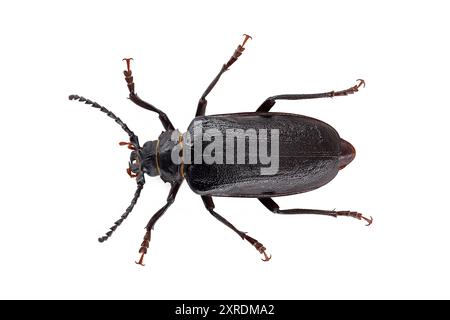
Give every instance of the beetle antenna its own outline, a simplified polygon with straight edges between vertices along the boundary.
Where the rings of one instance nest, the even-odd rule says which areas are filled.
[[[84,103],[90,105],[94,108],[96,108],[105,113],[111,118],[118,124],[120,125],[123,130],[127,133],[130,138],[130,141],[134,144],[136,144],[138,148],[139,147],[139,143],[138,138],[128,127],[123,121],[112,112],[106,108],[102,106],[97,103],[78,95],[70,95],[68,100],[76,100],[80,102],[86,102]]]
[[[144,184],[143,180],[142,182],[138,182],[138,185],[133,198],[130,204],[123,215],[122,215],[120,219],[113,223],[115,224],[110,228],[110,231],[106,232],[105,236],[99,237],[98,240],[101,243],[107,240],[117,228],[117,227],[121,225],[124,220],[126,219],[133,209],[139,197],[144,185]]]

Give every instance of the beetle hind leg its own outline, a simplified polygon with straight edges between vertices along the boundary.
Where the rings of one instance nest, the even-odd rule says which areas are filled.
[[[253,246],[254,246],[257,251],[263,255],[262,261],[269,261],[272,256],[266,253],[266,247],[261,243],[257,240],[247,235],[246,233],[239,230],[233,225],[228,221],[216,212],[214,210],[215,206],[211,196],[202,196],[202,199],[207,210],[218,220],[224,224],[238,234],[242,239],[247,241]]]
[[[365,81],[361,79],[357,79],[358,83],[355,85],[347,89],[338,91],[331,91],[322,93],[306,94],[285,94],[273,96],[266,99],[256,111],[257,112],[269,112],[275,104],[277,100],[300,100],[309,99],[326,98],[330,98],[340,96],[346,96],[358,92],[360,87],[365,87]]]
[[[245,234],[244,237],[245,241],[246,240],[256,248],[256,250],[264,256],[265,257],[260,259],[263,261],[265,261],[265,262],[270,260],[272,256],[271,255],[267,255],[265,246],[255,239]]]
[[[310,214],[325,215],[335,217],[344,216],[351,217],[355,218],[359,220],[363,220],[367,222],[366,226],[371,225],[373,221],[372,217],[368,218],[364,216],[360,213],[352,211],[334,211],[310,209],[288,209],[282,210],[275,201],[271,198],[258,198],[259,201],[269,210],[274,213],[281,214]]]
[[[366,226],[370,226],[372,224],[373,220],[372,216],[368,217],[370,218],[364,216],[360,213],[352,211],[335,211],[335,217],[342,216],[346,216],[355,218],[359,220],[363,220],[367,222]]]

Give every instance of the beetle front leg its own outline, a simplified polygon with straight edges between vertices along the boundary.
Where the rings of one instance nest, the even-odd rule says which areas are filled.
[[[363,220],[367,222],[367,226],[371,225],[373,221],[372,217],[368,218],[364,216],[360,213],[351,211],[330,211],[326,210],[306,209],[288,209],[282,210],[275,201],[271,198],[258,198],[259,201],[269,210],[274,213],[281,214],[311,214],[332,216],[333,217],[346,216],[355,218],[359,220]]]
[[[158,113],[161,122],[165,130],[174,130],[174,127],[166,114],[162,111],[155,107],[149,103],[139,98],[135,91],[135,86],[132,73],[130,66],[132,58],[124,58],[127,68],[124,72],[125,79],[127,83],[127,86],[129,90],[129,99],[137,105],[147,110]]]
[[[135,263],[144,266],[143,260],[145,255],[147,252],[151,238],[151,231],[158,220],[174,202],[178,191],[181,185],[182,181],[173,182],[167,199],[167,203],[152,216],[148,223],[146,227],[146,232],[143,239],[139,252],[141,255],[139,259],[140,260]]]
[[[233,225],[219,214],[214,211],[215,206],[212,197],[208,196],[202,196],[202,199],[207,210],[218,220],[224,224],[238,234],[243,240],[247,240],[250,244],[256,248],[256,250],[264,256],[263,261],[268,261],[271,259],[271,255],[267,255],[265,246],[255,239],[247,235],[246,233],[239,230]]]

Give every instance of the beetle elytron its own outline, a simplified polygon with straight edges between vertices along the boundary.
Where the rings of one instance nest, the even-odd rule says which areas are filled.
[[[183,181],[186,180],[192,191],[200,195],[206,208],[213,216],[255,247],[257,251],[263,255],[263,261],[267,261],[272,257],[266,254],[266,249],[263,244],[238,229],[215,211],[213,197],[237,197],[256,198],[271,212],[281,214],[313,214],[333,216],[347,216],[366,221],[369,226],[372,222],[372,218],[366,218],[361,213],[350,211],[336,211],[301,209],[280,209],[272,197],[290,195],[310,191],[324,185],[333,179],[339,171],[349,164],[355,158],[355,150],[350,143],[340,138],[335,129],[320,120],[294,114],[270,112],[277,100],[296,100],[343,96],[355,93],[365,82],[359,78],[358,84],[346,90],[312,94],[287,94],[268,97],[255,112],[214,115],[205,115],[208,95],[222,76],[244,51],[245,44],[251,36],[245,35],[244,41],[237,48],[228,62],[223,65],[218,74],[209,85],[199,100],[195,117],[186,131],[194,136],[197,123],[202,123],[203,129],[208,128],[224,133],[229,129],[269,128],[279,130],[279,170],[273,175],[260,175],[261,163],[243,163],[231,165],[198,163],[187,161],[183,157],[187,152],[187,148],[195,149],[195,142],[187,144],[183,142],[183,135],[175,128],[165,113],[142,99],[135,93],[133,77],[130,67],[131,58],[125,58],[127,68],[124,73],[129,92],[129,99],[137,105],[152,112],[156,112],[165,130],[156,140],[147,142],[141,147],[137,136],[116,116],[109,110],[90,100],[77,95],[71,95],[68,99],[83,102],[105,113],[119,124],[129,137],[129,142],[120,142],[131,150],[128,174],[137,181],[137,188],[131,203],[121,217],[99,241],[104,243],[127,217],[132,210],[138,199],[145,183],[144,174],[154,177],[159,175],[163,181],[172,184],[165,205],[153,215],[146,226],[146,231],[139,251],[140,257],[136,263],[143,265],[143,260],[149,246],[151,231],[158,220],[172,204]],[[181,162],[177,163],[171,160],[172,152],[177,146],[180,150]],[[244,157],[249,158],[249,148]],[[207,145],[202,142],[202,151]],[[174,140],[173,135],[180,138]]]

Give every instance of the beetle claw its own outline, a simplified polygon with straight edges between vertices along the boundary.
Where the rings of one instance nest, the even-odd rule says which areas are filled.
[[[354,94],[354,93],[358,92],[360,87],[365,87],[365,81],[362,79],[357,79],[357,84],[345,90],[339,91],[331,91],[330,93],[330,97],[341,96],[346,96],[350,94]]]
[[[362,86],[364,88],[365,88],[365,84],[366,85],[364,80],[362,79],[357,79],[358,83],[359,82],[356,86],[356,89],[360,88]]]
[[[355,213],[355,215],[350,215],[358,219],[359,220],[363,220],[367,222],[366,226],[370,226],[372,224],[373,220],[372,216],[369,217],[371,218],[368,218],[364,216],[360,213]]]
[[[363,219],[367,222],[366,226],[370,226],[372,224],[373,220],[372,216],[370,216],[370,218],[365,217],[361,215],[362,220]]]
[[[241,232],[241,236],[246,240],[253,246],[254,246],[256,250],[260,253],[264,255],[264,258],[261,258],[262,261],[268,261],[270,260],[272,256],[271,255],[267,255],[265,246],[261,243],[255,239],[247,235],[246,232]]]
[[[141,265],[141,266],[145,266],[145,264],[143,264],[143,261],[145,253],[142,253],[140,258],[139,261],[135,261],[135,263]]]
[[[257,249],[259,253],[263,254],[264,258],[261,258],[261,260],[265,262],[269,261],[272,257],[271,255],[267,255],[266,250],[266,249],[263,245],[258,242],[258,243],[254,245],[256,249]]]
[[[248,40],[249,39],[253,40],[252,39],[252,38],[251,36],[247,34],[243,34],[244,38],[245,37],[242,44],[241,43],[241,47],[244,47],[246,43]]]
[[[135,59],[131,58],[123,58],[122,61],[126,61],[127,66],[127,70],[128,72],[132,71],[130,69],[130,61]]]
[[[262,257],[261,260],[265,262],[269,261],[272,257],[272,255],[270,255],[268,256],[264,250],[262,253],[264,256],[264,260]]]

